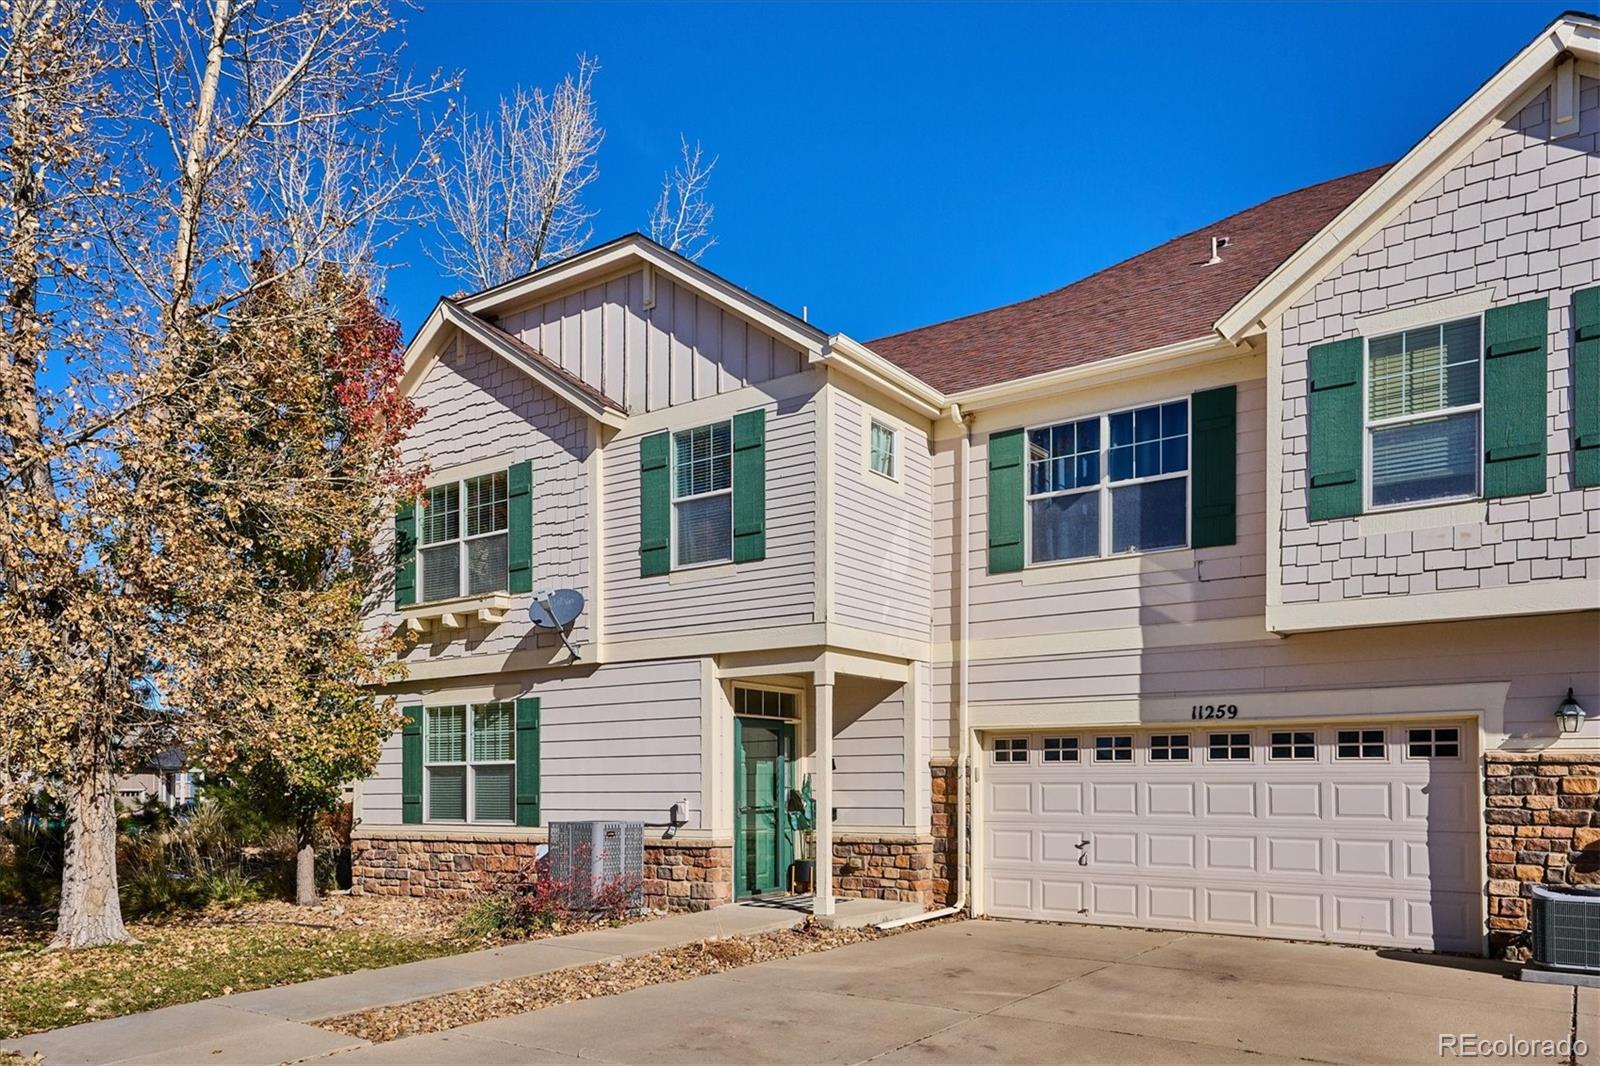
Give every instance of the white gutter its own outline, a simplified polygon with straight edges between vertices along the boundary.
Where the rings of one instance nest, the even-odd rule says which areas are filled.
[[[957,554],[960,618],[954,652],[957,666],[957,692],[956,721],[958,732],[956,831],[957,859],[953,875],[958,891],[957,899],[953,905],[929,912],[878,924],[877,929],[887,930],[958,914],[967,910],[967,789],[969,754],[968,703],[969,664],[967,652],[968,646],[970,605],[969,550],[971,518],[970,467],[971,416],[963,414],[958,403],[950,406],[950,419],[963,427],[958,455],[960,474],[956,481],[962,498],[959,546]]]
[[[1243,345],[1223,339],[1214,332],[1206,335],[1145,350],[957,392],[949,398],[969,412],[1017,401],[1038,398],[1048,393],[1075,387],[1090,387],[1110,381],[1125,382],[1137,377],[1169,372],[1186,364],[1203,362],[1219,354],[1242,351]]]
[[[945,413],[947,400],[938,390],[844,334],[836,333],[828,337],[828,344],[818,359],[882,390],[927,418],[936,419]]]

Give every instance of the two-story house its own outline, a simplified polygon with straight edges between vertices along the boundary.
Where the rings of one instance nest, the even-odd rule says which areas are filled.
[[[531,858],[551,821],[607,817],[646,823],[647,893],[661,904],[691,909],[790,888],[796,859],[817,855],[815,907],[860,894],[995,915],[1479,952],[1500,949],[1526,925],[1527,883],[1600,882],[1600,22],[1570,14],[1552,24],[1398,162],[1283,195],[1035,299],[863,344],[805,321],[635,235],[437,308],[408,349],[407,387],[427,412],[408,447],[430,469],[427,491],[398,512],[395,593],[372,617],[412,632],[408,679],[393,688],[409,719],[359,793],[355,872],[362,891],[465,894]],[[578,589],[586,602],[565,640],[528,620],[553,589]],[[795,829],[791,789],[815,797],[815,830]]]

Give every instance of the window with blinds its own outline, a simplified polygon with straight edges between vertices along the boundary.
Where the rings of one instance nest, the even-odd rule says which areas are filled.
[[[1366,425],[1371,507],[1377,508],[1474,497],[1480,493],[1482,362],[1482,321],[1475,317],[1369,339],[1367,351]]]
[[[427,821],[443,822],[512,822],[515,816],[515,728],[514,703],[504,701],[470,706],[457,705],[426,708],[424,719],[424,761]]]
[[[733,538],[732,450],[731,422],[720,422],[673,434],[672,464],[673,538],[676,567],[731,561]]]
[[[421,601],[427,602],[505,590],[509,582],[509,490],[507,472],[501,471],[432,487],[424,492],[420,501],[419,528],[421,579]]]

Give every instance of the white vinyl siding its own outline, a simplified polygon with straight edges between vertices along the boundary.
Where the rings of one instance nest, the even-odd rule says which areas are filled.
[[[1481,469],[1482,322],[1479,316],[1368,339],[1367,343],[1366,436],[1368,507],[1377,509],[1475,497],[1480,493]]]

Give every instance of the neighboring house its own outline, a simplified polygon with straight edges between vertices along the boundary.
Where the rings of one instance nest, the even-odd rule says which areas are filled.
[[[161,751],[128,773],[115,776],[112,786],[120,801],[127,806],[138,807],[151,799],[169,808],[183,807],[194,800],[193,778],[182,750],[176,746]]]
[[[637,236],[437,308],[409,347],[406,385],[426,413],[408,448],[432,473],[423,498],[400,511],[396,593],[372,621],[411,629],[410,678],[393,689],[410,719],[358,793],[355,876],[362,891],[463,894],[531,857],[551,821],[612,817],[646,822],[650,897],[686,909],[783,888],[801,840],[782,816],[788,788],[812,781],[823,888],[997,915],[1463,951],[1500,950],[1526,923],[1525,883],[1600,880],[1600,211],[1600,24],[1562,16],[1399,162],[1281,196],[1042,297],[861,345],[796,317]],[[580,658],[527,621],[532,598],[568,586],[588,599],[572,633]],[[1570,690],[1591,716],[1566,733],[1555,715]]]

